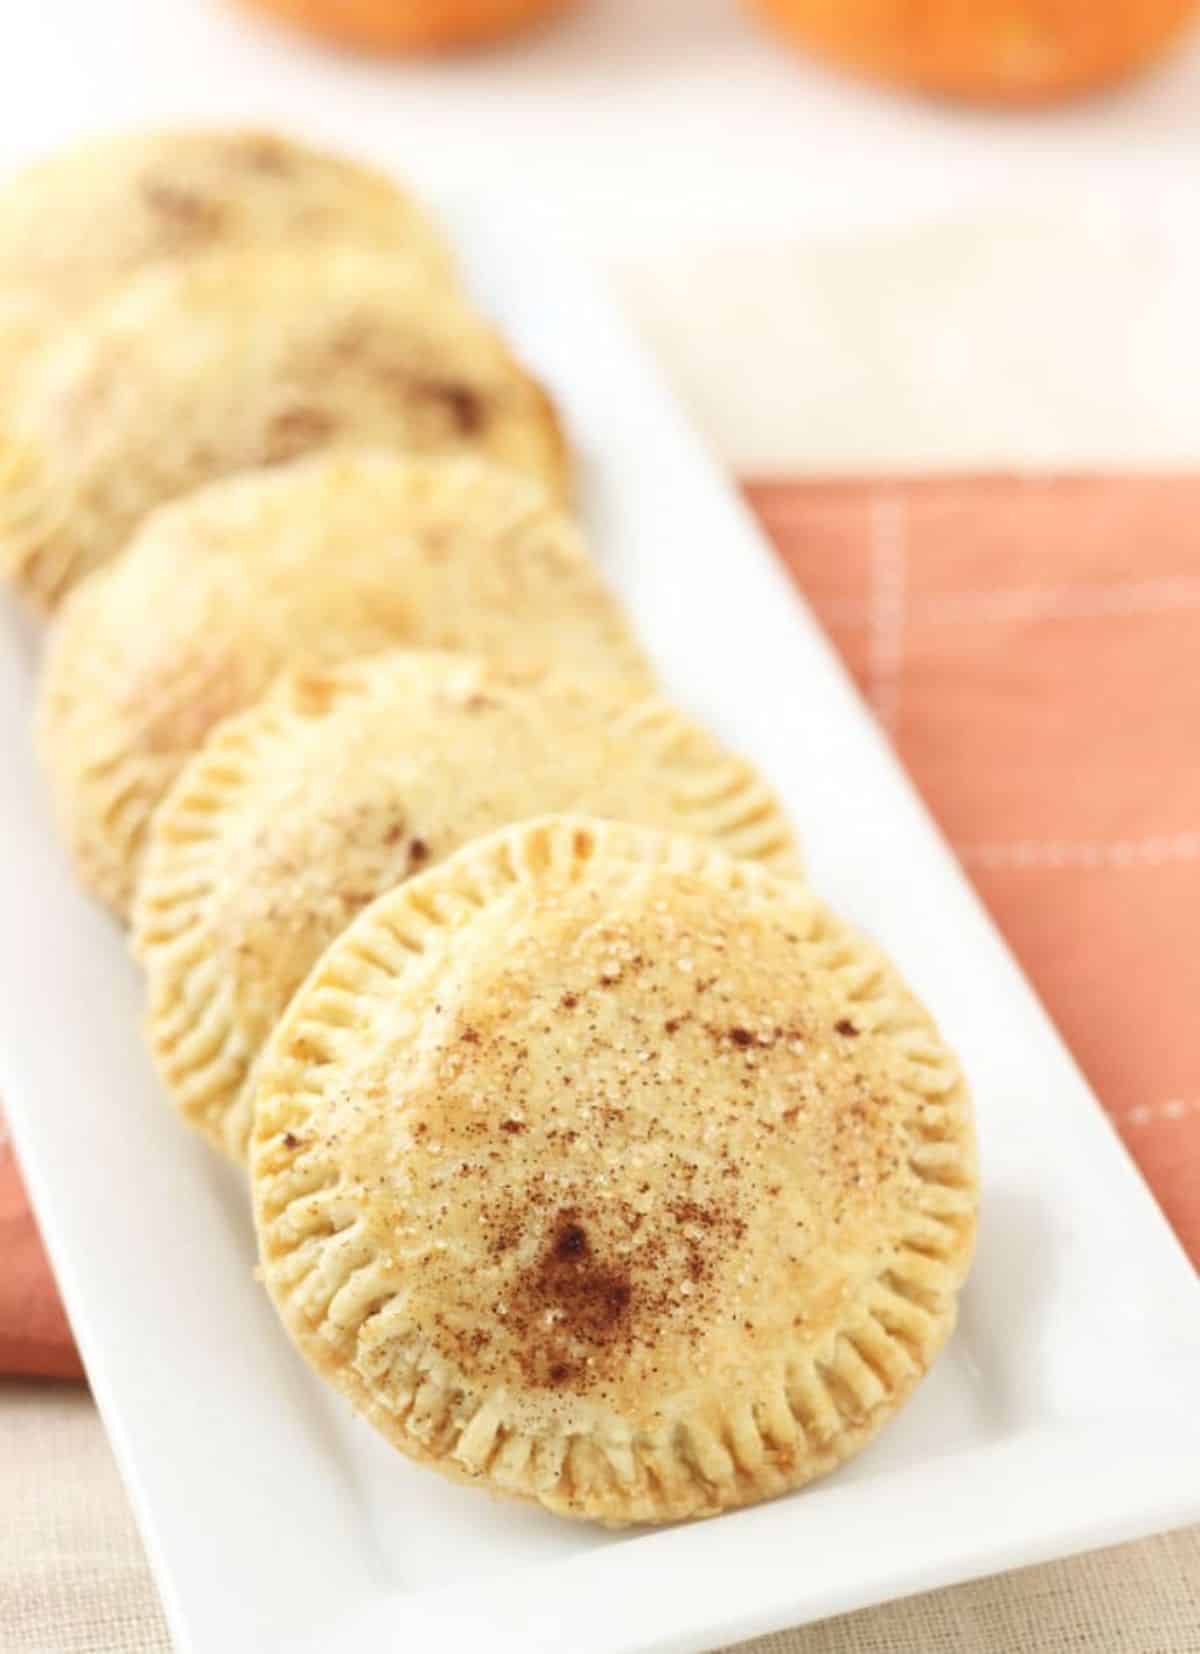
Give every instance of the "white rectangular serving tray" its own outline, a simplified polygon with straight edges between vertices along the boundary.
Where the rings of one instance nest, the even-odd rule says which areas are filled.
[[[449,211],[477,297],[561,398],[581,459],[586,519],[599,557],[633,614],[671,692],[764,767],[795,817],[818,888],[893,953],[962,1052],[977,1100],[986,1191],[979,1252],[954,1342],[908,1409],[860,1459],[813,1489],[740,1514],[656,1533],[605,1534],[449,1484],[404,1462],[302,1368],[253,1278],[254,1248],[242,1181],[172,1117],[140,1044],[140,984],[115,927],[80,895],[52,835],[28,737],[34,644],[11,607],[0,619],[0,1087],[37,1210],[182,1654],[335,1654],[352,1647],[535,1654],[684,1654],[868,1603],[1200,1519],[1200,1287],[1167,1225],[811,617],[725,477],[705,453],[607,301],[550,239],[478,205]]]

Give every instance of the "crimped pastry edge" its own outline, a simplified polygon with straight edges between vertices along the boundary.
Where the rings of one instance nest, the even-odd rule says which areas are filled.
[[[811,892],[686,838],[584,818],[548,817],[503,830],[475,843],[370,905],[317,963],[280,1025],[259,1073],[251,1176],[263,1279],[289,1334],[315,1370],[336,1384],[397,1448],[457,1480],[484,1481],[496,1491],[536,1501],[560,1514],[620,1525],[707,1516],[800,1487],[855,1453],[902,1405],[950,1336],[956,1318],[956,1295],[970,1267],[976,1222],[977,1174],[970,1103],[957,1063],[887,960],[823,907]],[[311,1212],[336,1201],[338,1170],[309,1151],[291,1194],[277,1198],[276,1184],[286,1182],[294,1127],[304,1129],[305,1107],[285,1100],[302,1094],[319,1107],[320,1085],[309,1086],[323,1035],[346,1027],[348,976],[381,992],[422,953],[426,934],[470,923],[470,913],[516,881],[536,880],[550,864],[601,854],[625,863],[630,877],[652,865],[714,878],[719,887],[808,909],[809,936],[832,951],[831,969],[852,972],[850,1001],[888,1017],[880,1026],[908,1039],[914,1128],[940,1115],[950,1132],[913,1142],[927,1163],[914,1166],[926,1196],[914,1245],[897,1245],[898,1257],[858,1293],[854,1314],[750,1414],[727,1419],[720,1440],[699,1423],[677,1420],[667,1441],[633,1444],[638,1486],[628,1484],[629,1453],[608,1461],[585,1436],[554,1445],[537,1461],[538,1444],[503,1436],[494,1396],[484,1396],[473,1415],[455,1416],[465,1391],[455,1369],[434,1351],[413,1348],[412,1381],[402,1407],[388,1408],[362,1373],[363,1327],[386,1316],[395,1291],[387,1268],[363,1265],[351,1298],[365,1313],[349,1330],[314,1320],[293,1301],[278,1265],[297,1252],[287,1237],[289,1213],[302,1202]],[[321,1002],[336,1008],[337,1024],[322,1019]],[[384,1324],[375,1342],[393,1337]]]
[[[408,663],[419,651],[399,650],[354,659],[318,672],[300,666],[282,673],[263,701],[223,721],[186,765],[153,816],[133,910],[131,936],[133,950],[147,972],[147,1037],[160,1078],[182,1116],[232,1159],[245,1160],[251,1122],[247,1096],[256,1058],[239,1025],[230,985],[211,965],[206,915],[224,880],[221,847],[224,828],[254,787],[259,766],[294,731],[303,731],[350,701],[367,699],[396,680],[393,662]],[[777,799],[750,764],[714,741],[714,762],[707,774],[696,771],[696,786],[679,804],[696,812],[696,834],[732,856],[758,861],[784,878],[801,875],[793,834]],[[620,706],[631,734],[647,740],[665,761],[675,739],[693,735],[699,727],[662,696],[645,696]],[[322,706],[314,710],[304,686],[319,677]],[[549,689],[568,680],[549,673],[538,682]],[[434,659],[467,663],[474,658],[434,652]]]
[[[325,476],[370,480],[376,468],[438,479],[447,487],[478,489],[484,507],[495,509],[495,488],[500,479],[513,498],[503,529],[513,535],[545,518],[562,537],[565,590],[593,587],[603,603],[596,631],[613,657],[607,676],[652,684],[651,667],[590,555],[580,531],[537,480],[481,456],[409,456],[374,446],[353,446],[305,457],[285,467],[252,470],[225,477],[159,507],[147,517],[119,559],[92,571],[71,591],[52,621],[39,679],[34,731],[41,764],[53,783],[55,814],[84,885],[123,921],[127,920],[137,884],[138,866],[151,815],[193,754],[175,754],[155,760],[127,750],[112,706],[124,639],[108,618],[109,593],[118,591],[148,551],[161,558],[160,542],[176,519],[197,510],[203,528],[205,501],[236,500],[257,486],[283,489]]]

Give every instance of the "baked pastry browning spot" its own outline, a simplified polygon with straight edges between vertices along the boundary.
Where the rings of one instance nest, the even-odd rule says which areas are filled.
[[[575,529],[535,482],[474,458],[408,459],[383,452],[335,452],[272,471],[226,479],[155,513],[120,560],[74,593],[52,629],[42,680],[39,714],[40,749],[52,780],[58,819],[84,882],[123,917],[128,912],[149,817],[186,761],[217,721],[255,702],[285,666],[319,667],[399,645],[472,652],[531,676],[557,666],[578,674],[649,684],[649,669]]]
[[[855,1453],[900,1406],[948,1337],[972,1249],[977,1193],[971,1109],[955,1059],[886,959],[825,909],[810,891],[688,838],[581,818],[555,816],[477,841],[371,905],[330,948],[291,1004],[258,1071],[252,1177],[264,1280],[297,1345],[402,1451],[451,1475],[539,1501],[557,1512],[615,1523],[703,1516],[800,1486]]]
[[[362,164],[279,134],[260,130],[180,129],[95,137],[42,159],[0,186],[0,324],[25,303],[39,320],[59,320],[92,304],[148,264],[201,255],[226,247],[338,241],[406,253],[447,285],[454,279],[450,252],[420,207],[388,177]]]
[[[524,684],[480,660],[402,650],[323,670],[291,672],[259,705],[224,723],[180,777],[154,818],[133,917],[134,945],[147,971],[150,1041],[167,1089],[187,1118],[240,1158],[249,1130],[248,1093],[253,1062],[291,996],[327,944],[376,896],[482,834],[551,809],[579,811],[697,834],[786,875],[798,871],[790,829],[777,803],[753,771],[665,701],[630,697],[620,686],[549,675]]]
[[[312,248],[335,242],[389,254],[448,291],[455,284],[450,253],[420,207],[387,177],[355,162],[267,131],[178,130],[104,137],[66,149],[33,165],[0,186],[0,401],[10,398],[16,415],[24,373],[88,312],[153,265],[181,263],[239,249]],[[0,565],[15,575],[38,604],[52,605],[62,585],[74,579],[65,520],[72,503],[53,475],[58,464],[52,425],[26,440],[0,418]],[[86,402],[98,393],[99,360],[74,393]],[[23,562],[40,545],[42,560]]]
[[[0,567],[37,605],[52,609],[85,574],[113,559],[156,506],[249,467],[278,465],[320,449],[373,445],[411,454],[478,454],[535,478],[562,502],[569,493],[567,446],[548,395],[517,363],[498,336],[457,297],[407,257],[319,241],[298,251],[237,250],[145,269],[48,341],[30,360],[11,407],[0,411],[0,478],[16,472],[16,492],[0,487]]]

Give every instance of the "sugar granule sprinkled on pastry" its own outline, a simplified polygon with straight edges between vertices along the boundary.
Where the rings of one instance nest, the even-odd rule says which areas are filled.
[[[857,1451],[902,1404],[948,1337],[973,1244],[977,1191],[971,1108],[955,1058],[886,958],[828,912],[809,890],[687,838],[583,818],[551,817],[481,839],[372,904],[331,947],[290,1006],[257,1071],[252,1176],[265,1282],[298,1347],[402,1450],[423,1462],[574,1515],[618,1523],[704,1515],[800,1486]]]

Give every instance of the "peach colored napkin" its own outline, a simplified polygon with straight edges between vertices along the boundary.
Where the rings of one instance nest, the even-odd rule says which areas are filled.
[[[0,1374],[35,1374],[57,1377],[77,1377],[82,1370],[22,1186],[10,1145],[4,1138],[0,1119]]]
[[[839,647],[1194,1259],[1200,1262],[1200,949],[1194,943],[1200,905],[1200,477],[1045,479],[984,477],[913,481],[762,482],[748,493],[794,576]],[[77,1372],[77,1357],[10,1158],[0,1144],[0,1372]]]
[[[1200,1262],[1200,954],[1195,938],[1200,912],[1200,477],[1019,478],[1000,476],[902,482],[761,483],[748,492],[763,522],[857,679],[1194,1260]]]

